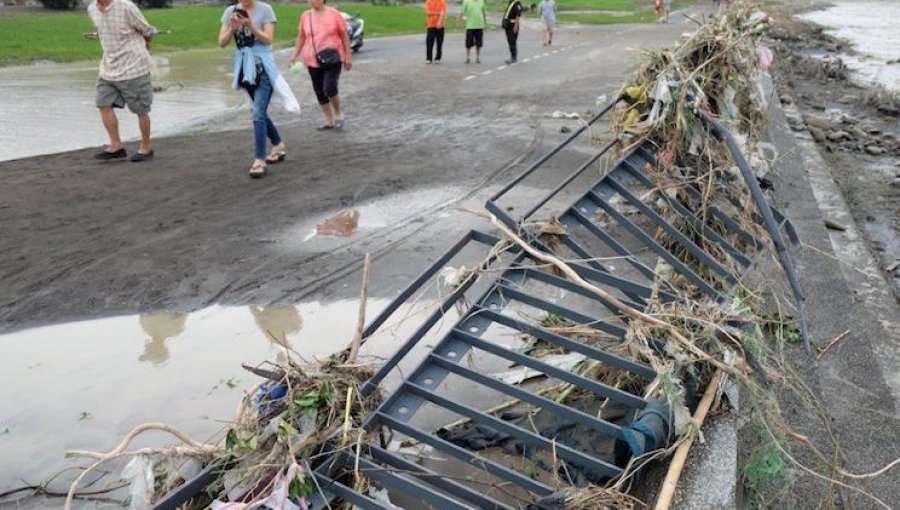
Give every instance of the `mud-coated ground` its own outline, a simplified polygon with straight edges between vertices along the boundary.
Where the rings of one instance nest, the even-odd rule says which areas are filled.
[[[305,109],[298,119],[272,108],[287,145],[288,157],[261,180],[250,180],[246,173],[251,161],[252,136],[246,110],[217,124],[238,130],[156,139],[153,162],[100,164],[91,159],[94,149],[0,163],[4,183],[0,191],[0,332],[44,323],[153,310],[187,311],[213,303],[232,304],[298,300],[324,284],[335,272],[359,261],[361,251],[385,251],[401,227],[425,223],[443,209],[492,181],[513,163],[527,160],[542,137],[538,122],[545,114],[572,105],[590,105],[600,93],[611,93],[637,61],[637,48],[670,40],[682,30],[674,25],[639,28],[622,26],[562,31],[552,50],[567,50],[509,68],[498,69],[508,55],[500,33],[489,33],[482,64],[463,64],[462,40],[448,36],[442,65],[425,66],[420,36],[373,40],[356,56],[355,67],[341,78],[348,122],[343,132],[320,132],[313,129],[322,122],[305,74],[288,76]],[[341,209],[392,195],[405,197],[374,227],[348,239],[304,240],[320,219]],[[542,53],[537,29],[523,31],[520,45],[523,58]],[[429,249],[443,249],[444,244],[426,242]],[[125,112],[119,122],[135,122]],[[349,246],[357,246],[357,253],[346,255]]]

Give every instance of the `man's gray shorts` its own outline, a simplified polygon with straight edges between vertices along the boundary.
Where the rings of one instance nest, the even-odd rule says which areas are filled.
[[[127,104],[130,111],[138,115],[149,113],[151,109],[153,94],[150,73],[130,80],[109,81],[99,77],[97,83],[96,104],[97,108],[110,107],[122,108]]]

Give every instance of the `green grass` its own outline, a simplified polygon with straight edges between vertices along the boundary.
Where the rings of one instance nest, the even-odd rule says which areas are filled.
[[[655,21],[655,15],[653,11],[645,11],[643,12],[636,12],[621,16],[606,14],[575,14],[559,13],[557,17],[558,23],[576,23],[584,25],[621,24],[630,23],[645,23]]]
[[[557,8],[560,13],[567,11],[624,11],[622,12],[634,11],[645,7],[644,3],[630,0],[557,0],[556,3]],[[508,3],[506,0],[488,0],[485,7],[492,12],[497,12],[504,11]],[[533,3],[539,5],[542,0],[521,0],[526,9]]]
[[[634,10],[628,14],[616,15],[605,13],[581,13],[573,14],[562,11],[558,14],[557,19],[559,23],[576,23],[586,25],[622,24],[631,23],[648,23],[656,21],[656,15],[650,3],[645,3],[635,4],[627,0],[610,0],[614,3],[620,3],[631,4]],[[672,11],[682,9],[690,5],[690,0],[673,1]],[[626,13],[626,10],[608,8],[604,8],[608,11],[619,10]],[[571,0],[576,2],[581,0]]]
[[[81,34],[94,30],[86,12],[17,13],[0,17],[0,32],[4,41],[0,46],[0,65],[20,64],[40,60],[64,61],[97,60],[102,56],[99,42],[85,40]],[[184,50],[216,47],[223,6],[196,6],[169,9],[148,9],[143,12],[150,23],[160,29],[172,29],[173,33],[160,35],[154,42],[154,54]],[[366,37],[394,35],[424,32],[424,14],[419,6],[375,6],[359,3],[342,3],[340,9],[352,14],[358,11],[366,22]],[[290,46],[297,37],[297,26],[300,14],[309,7],[306,3],[294,5],[272,4],[279,21],[276,33],[276,46]]]

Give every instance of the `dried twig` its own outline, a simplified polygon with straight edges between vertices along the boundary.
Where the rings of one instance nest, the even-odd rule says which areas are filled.
[[[817,356],[816,360],[818,361],[822,359],[822,358],[831,348],[844,339],[850,334],[851,330],[847,330],[840,334],[827,345]]]

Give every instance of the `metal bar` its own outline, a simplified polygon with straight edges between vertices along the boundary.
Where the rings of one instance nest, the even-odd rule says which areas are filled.
[[[607,476],[613,477],[621,474],[622,470],[614,465],[576,450],[566,445],[551,440],[462,404],[436,394],[411,382],[403,384],[408,390],[437,405],[478,422],[515,437],[525,443],[551,451],[555,450],[557,457],[561,458],[579,466],[593,469]]]
[[[624,322],[629,320],[628,316],[622,314],[620,310],[606,300],[594,293],[568,280],[561,278],[549,273],[531,268],[522,268],[528,278],[534,280],[556,287],[567,290],[578,295],[598,301],[618,318]],[[625,298],[620,298],[620,301],[637,310],[642,309],[645,305],[632,302]]]
[[[388,471],[364,457],[360,457],[358,461],[360,466],[360,472],[389,489],[393,489],[432,505],[441,510],[472,510],[470,506],[463,503],[457,499],[464,495],[474,494],[457,484],[457,488],[452,497],[436,491],[418,480],[396,475]],[[513,510],[509,507],[495,502],[482,508],[494,510]],[[346,462],[351,464],[357,460],[345,453]],[[433,482],[428,482],[435,486]]]
[[[551,412],[555,415],[587,427],[614,438],[622,438],[621,427],[605,420],[597,418],[588,414],[557,403],[549,399],[503,382],[496,379],[468,369],[449,359],[432,353],[429,357],[432,362],[439,366],[467,379],[500,392],[506,395],[531,404]]]
[[[650,367],[644,364],[632,361],[603,350],[596,349],[580,342],[559,335],[540,327],[529,324],[516,319],[496,312],[492,310],[481,308],[478,313],[483,317],[505,326],[535,337],[546,342],[566,349],[573,352],[577,352],[595,360],[603,362],[621,369],[626,370],[648,379],[653,379],[657,373]]]
[[[567,234],[561,237],[563,244],[567,247],[583,260],[585,264],[587,264],[598,270],[608,273],[611,272],[607,267],[596,260],[596,256],[585,249],[572,237],[571,232],[567,232]],[[567,228],[568,231],[568,226],[564,224]]]
[[[712,240],[738,262],[745,267],[749,266],[752,262],[738,250],[726,239],[720,235],[697,217],[693,212],[676,199],[670,196],[660,189],[657,194],[678,212],[695,230],[700,232],[704,236]],[[639,170],[635,168],[627,158],[624,162],[624,168],[635,178],[640,181],[643,185],[649,189],[655,189],[659,187],[648,177]]]
[[[757,239],[747,232],[733,219],[718,207],[711,204],[709,207],[710,212],[718,219],[724,223],[728,229],[736,233],[741,239],[750,244],[756,249],[760,249],[762,246]],[[650,150],[645,147],[645,145],[641,145],[636,150],[643,159],[654,166],[658,168],[659,164],[655,156],[650,154]],[[702,196],[698,190],[690,183],[684,182],[685,186],[681,189],[687,193],[695,200],[702,200]]]
[[[469,451],[452,443],[402,422],[389,415],[379,411],[376,416],[379,421],[392,429],[444,453],[452,456],[468,464],[481,467],[490,474],[511,483],[540,496],[545,496],[553,493],[554,489],[507,467]]]
[[[462,330],[453,329],[454,337],[472,346],[521,365],[537,370],[549,376],[574,385],[628,406],[640,409],[646,406],[647,401],[642,398],[605,384],[546,364],[524,354],[507,349],[493,343],[474,336]]]
[[[719,293],[714,288],[667,250],[660,245],[642,229],[632,222],[592,190],[589,193],[600,206],[616,221],[653,251],[663,258],[690,281],[704,292],[716,299],[720,297]]]
[[[366,395],[363,391],[372,391],[389,371],[384,365],[361,389],[361,394]],[[492,286],[483,292],[475,302],[480,305],[488,304],[498,296],[500,300],[497,306],[503,303],[502,296],[496,293],[496,288]],[[419,329],[425,328],[426,332],[442,316],[439,309],[430,316],[427,323],[422,325]],[[395,404],[404,396],[400,393],[394,393],[381,405],[382,409],[387,408],[391,405]],[[477,316],[473,316],[471,308],[468,313],[459,319],[456,324],[480,320]],[[399,350],[387,363],[395,366],[403,356]],[[400,348],[408,352],[417,341],[411,338]],[[515,265],[521,263],[527,252],[521,251],[511,263]],[[438,347],[445,345],[453,336],[448,334],[438,343]],[[421,373],[425,366],[421,363],[411,375],[415,376]],[[407,404],[414,412],[421,403],[411,403]],[[509,280],[515,280],[515,272],[508,270],[505,274],[512,275]],[[370,420],[363,425],[367,430],[371,430]],[[449,300],[444,302],[445,304],[455,302],[452,295]],[[524,278],[524,274],[519,273],[519,277]],[[414,336],[420,336],[418,331]],[[437,378],[443,378],[442,374]]]
[[[513,187],[523,180],[552,157],[559,152],[615,106],[621,98],[621,95],[612,101],[583,126],[578,129],[574,132],[562,142],[532,164],[517,177],[488,199],[488,203],[491,204],[495,202]]]
[[[558,193],[594,163],[614,146],[619,142],[614,140],[609,143],[582,165],[568,177],[561,182],[558,186],[524,214],[522,216],[520,221],[528,218],[537,211],[544,205],[554,196]]]
[[[508,297],[527,305],[561,316],[597,330],[603,331],[615,336],[624,337],[626,332],[625,328],[608,323],[602,320],[591,317],[561,306],[536,297],[505,285],[500,284],[496,286],[498,290],[504,297]]]
[[[167,494],[153,505],[153,510],[175,510],[182,507],[187,500],[203,491],[206,487],[216,480],[224,466],[220,462],[215,462],[206,467],[195,476]]]
[[[460,252],[472,239],[470,231],[459,240],[430,266],[424,271],[392,301],[388,305],[379,315],[372,320],[366,328],[363,334],[363,338],[366,338],[375,332],[399,307],[404,302],[418,289],[425,283],[431,279],[446,263]]]
[[[317,484],[321,487],[322,491],[328,493],[365,510],[393,510],[392,508],[386,507],[371,499],[358,493],[354,490],[333,479],[320,473],[314,472],[313,475],[316,479]],[[309,507],[313,509],[318,509],[328,505],[325,495],[317,492],[310,497]]]
[[[625,258],[625,260],[643,275],[652,281],[655,277],[654,271],[637,258],[631,251],[626,248],[614,238],[596,225],[586,216],[575,207],[564,213],[564,216],[570,216],[592,234],[597,237],[619,255]]]
[[[796,274],[791,257],[788,253],[778,225],[774,219],[771,207],[761,190],[753,172],[742,155],[738,146],[730,132],[720,123],[703,110],[698,110],[701,117],[707,121],[718,138],[723,139],[736,162],[763,218],[765,226],[777,250],[783,268],[788,278],[793,291],[799,314],[804,343],[807,351],[811,351],[811,345],[808,333],[808,325],[803,306],[805,299]]]
[[[635,295],[639,296],[641,302],[652,296],[652,289],[644,285],[587,267],[574,264],[570,264],[570,268],[585,280],[589,280],[606,285],[612,286],[620,289],[628,295]],[[659,290],[658,296],[667,300],[675,300],[676,296],[666,291]]]
[[[727,281],[733,284],[735,281],[734,276],[715,259],[663,218],[654,210],[646,205],[627,188],[620,183],[615,179],[607,179],[607,184],[623,197],[633,206],[654,223],[657,227],[662,229],[702,262],[711,269],[722,276]]]
[[[365,445],[368,454],[381,463],[396,467],[444,491],[476,504],[480,508],[496,510],[512,510],[512,508],[485,495],[475,492],[469,487],[419,465],[409,461],[398,455],[373,445]],[[361,472],[365,473],[367,468],[360,468]]]
[[[360,393],[364,396],[369,395],[409,352],[418,342],[455,304],[474,283],[476,279],[470,278],[452,292],[416,331],[407,340],[379,369],[360,389]],[[483,262],[485,267],[498,257],[493,257]]]

